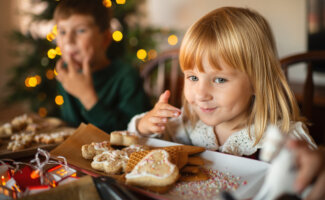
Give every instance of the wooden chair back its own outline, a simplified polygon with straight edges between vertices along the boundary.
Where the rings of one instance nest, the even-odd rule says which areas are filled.
[[[162,53],[155,58],[156,59],[151,60],[144,64],[141,71],[141,76],[144,81],[144,88],[146,92],[149,96],[151,98],[152,104],[155,104],[159,98],[160,95],[167,89],[171,91],[171,96],[169,100],[170,104],[177,107],[181,107],[182,98],[183,80],[183,74],[181,71],[179,64],[179,49],[171,50]]]
[[[312,117],[312,113],[313,107],[315,100],[314,98],[315,94],[315,88],[313,78],[313,62],[321,61],[325,61],[325,51],[309,51],[309,52],[292,55],[281,59],[280,62],[287,78],[288,80],[288,68],[293,65],[299,63],[306,63],[307,65],[307,73],[305,81],[302,86],[302,94],[298,97],[298,102],[300,101],[302,107],[302,111],[303,115],[309,119],[313,118]],[[324,100],[320,100],[325,102],[325,98]],[[319,98],[323,98],[325,97],[321,97]],[[325,66],[321,66],[324,67],[325,69]]]

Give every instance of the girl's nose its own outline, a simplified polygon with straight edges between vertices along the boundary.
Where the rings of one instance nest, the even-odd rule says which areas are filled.
[[[208,84],[201,83],[201,85],[200,83],[196,89],[196,95],[198,100],[201,101],[208,101],[212,99],[213,97],[213,96],[210,91],[209,86]]]
[[[71,32],[70,32],[66,34],[65,37],[65,43],[70,44],[76,43],[75,42],[75,37],[73,33]]]

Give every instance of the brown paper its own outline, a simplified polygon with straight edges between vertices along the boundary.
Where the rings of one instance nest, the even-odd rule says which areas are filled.
[[[88,160],[82,157],[81,149],[82,145],[87,144],[91,144],[89,143],[96,142],[109,141],[110,138],[108,134],[93,125],[89,124],[81,124],[74,134],[72,135],[61,144],[54,149],[50,152],[51,156],[62,156],[66,158],[68,163],[76,167],[78,170],[94,176],[102,175],[109,176],[102,172],[92,169],[90,164],[92,160]]]

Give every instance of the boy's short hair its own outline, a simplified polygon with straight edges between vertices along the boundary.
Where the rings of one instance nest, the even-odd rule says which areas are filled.
[[[111,12],[109,8],[105,7],[102,2],[102,0],[61,0],[59,4],[57,6],[54,13],[54,19],[56,22],[61,19],[66,19],[75,14],[88,15],[92,16],[93,17],[96,24],[100,29],[102,31],[104,31],[110,28],[110,17]]]

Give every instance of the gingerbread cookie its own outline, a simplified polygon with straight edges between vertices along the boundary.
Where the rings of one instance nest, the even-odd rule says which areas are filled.
[[[103,171],[108,174],[118,174],[122,172],[125,168],[127,164],[128,158],[127,154],[125,152],[118,150],[112,150],[108,151],[104,151],[103,153],[96,155],[93,159],[92,164],[91,162],[91,167],[97,170],[102,171]]]
[[[154,187],[162,187],[170,185],[177,181],[179,175],[179,171],[177,166],[171,163],[169,153],[165,150],[153,150],[145,156],[133,169],[130,173],[126,174],[125,179],[126,177],[126,183],[139,186],[149,187],[153,186]]]
[[[129,146],[122,149],[122,151],[126,152],[129,157],[132,153],[137,152],[148,150],[151,149],[147,146],[146,146],[138,144],[133,144]]]
[[[115,131],[110,133],[110,141],[111,145],[125,146],[129,146],[133,144],[137,144],[138,142],[138,138],[135,133],[130,132],[126,131]]]
[[[107,141],[102,141],[104,142],[100,142],[96,143],[94,142],[90,144],[86,144],[82,146],[81,151],[82,149],[82,154],[83,158],[87,159],[91,159],[95,156],[104,152],[105,151],[113,150],[113,148],[111,148],[110,143]]]

